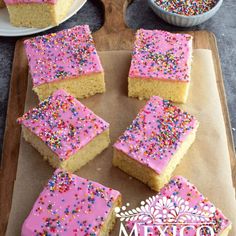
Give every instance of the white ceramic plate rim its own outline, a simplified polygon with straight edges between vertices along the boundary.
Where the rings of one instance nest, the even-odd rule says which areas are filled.
[[[14,26],[10,24],[9,16],[6,8],[2,8],[4,9],[0,9],[0,36],[11,36],[9,37],[18,36],[25,36],[41,32],[45,31],[54,27],[56,26],[51,26],[44,28],[32,28],[18,27],[14,27]],[[60,23],[60,24],[64,22],[70,18],[75,14],[83,7],[87,0],[74,0],[74,2],[71,7],[71,8],[68,13],[68,14]]]

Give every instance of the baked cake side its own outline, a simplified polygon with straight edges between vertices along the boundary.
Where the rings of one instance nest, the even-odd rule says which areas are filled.
[[[113,165],[118,167],[125,172],[146,184],[155,191],[159,191],[169,180],[173,172],[194,141],[199,123],[193,116],[173,105],[168,100],[163,100],[159,97],[153,96],[147,103],[123,134],[114,145]]]
[[[80,177],[61,170],[57,169],[37,199],[30,213],[26,219],[22,227],[22,236],[43,235],[85,235],[104,236],[108,235],[113,228],[116,219],[114,209],[117,207],[121,206],[121,194],[117,191],[106,187],[100,184]]]
[[[142,209],[146,209],[146,213],[141,210],[133,219],[127,219],[129,223],[126,223],[127,228],[131,230],[136,224],[139,235],[144,235],[145,227],[148,227],[149,231],[148,232],[152,235],[159,235],[159,227],[163,229],[167,227],[163,235],[186,235],[190,236],[203,235],[227,236],[231,228],[231,223],[218,208],[199,192],[197,188],[187,180],[181,176],[176,176],[171,179],[169,183],[164,186],[157,195],[149,198],[144,204]],[[180,233],[184,230],[184,234]],[[197,231],[201,231],[198,234]]]
[[[60,0],[22,0],[5,0],[9,13],[10,17],[10,21],[14,26],[21,27],[46,28],[44,27],[59,25],[60,23],[66,16],[73,3],[73,0],[66,0],[68,1]]]
[[[64,89],[77,98],[83,98],[91,96],[97,93],[101,93],[105,92],[104,72],[88,25],[82,25],[55,33],[50,34],[29,39],[24,42],[29,64],[30,72],[33,83],[33,89],[41,100],[45,99],[58,89]]]
[[[174,102],[183,103],[187,100],[190,83],[190,76],[192,56],[192,36],[185,34],[173,34],[168,32],[156,30],[147,30],[141,29],[137,31],[129,74],[128,83],[128,92],[130,97],[137,97],[140,99],[148,99],[154,95],[160,96]]]
[[[35,108],[24,114],[18,121],[22,126],[23,137],[28,142],[55,168],[61,167],[60,168],[73,172],[81,167],[101,153],[110,144],[109,133],[109,124],[99,117],[73,97],[63,90],[58,90],[51,96],[42,102]]]

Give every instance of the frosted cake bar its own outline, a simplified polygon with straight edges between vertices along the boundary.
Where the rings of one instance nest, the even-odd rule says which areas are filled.
[[[31,75],[33,83],[33,89],[41,100],[45,99],[58,89],[64,89],[77,98],[83,98],[88,97],[97,93],[101,93],[105,92],[104,72],[98,55],[95,46],[89,27],[86,25],[81,25],[73,28],[64,30],[59,32],[33,38],[24,41],[27,56]]]
[[[77,170],[104,150],[109,144],[109,124],[99,117],[73,97],[63,90],[58,90],[51,96],[42,102],[36,107],[24,114],[18,121],[22,126],[23,136],[27,142],[29,142],[53,167],[57,168],[59,167],[66,170],[73,171]]]
[[[141,29],[137,31],[129,74],[128,83],[128,92],[130,97],[137,97],[140,99],[149,99],[151,96],[156,95],[175,102],[183,103],[187,100],[190,83],[190,76],[192,56],[192,36],[185,34],[173,34],[168,32],[156,30],[147,30]]]
[[[71,235],[82,235],[105,236],[109,234],[115,223],[115,217],[114,208],[121,205],[121,196],[119,192],[110,188],[108,188],[100,184],[77,176],[61,170],[57,169],[37,199],[29,215],[22,226],[22,236],[43,235],[58,235],[62,236]]]
[[[196,132],[198,127],[198,121],[191,115],[177,107],[171,104],[168,100],[164,100],[157,96],[153,96],[139,113],[132,123],[120,137],[114,145],[114,150],[113,165],[118,167],[125,172],[146,184],[154,190],[159,191],[161,187],[168,182],[173,172],[195,139]]]
[[[72,0],[65,0],[67,1],[61,0],[4,0],[8,9],[11,24],[18,27],[44,28],[50,26],[54,26],[59,25],[63,19],[67,16],[67,14],[71,7],[74,1]]]

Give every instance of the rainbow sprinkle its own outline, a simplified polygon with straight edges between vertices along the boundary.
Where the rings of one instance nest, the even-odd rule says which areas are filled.
[[[57,169],[36,201],[29,215],[25,221],[22,228],[22,235],[27,236],[53,236],[53,235],[94,236],[98,235],[112,208],[114,203],[121,194],[117,191],[106,187],[100,184]]]
[[[18,123],[22,124],[43,141],[58,157],[62,161],[67,159],[98,135],[108,128],[109,124],[99,117],[97,116],[90,110],[82,104],[75,98],[67,93],[63,90],[57,90],[54,94],[47,99],[43,101],[36,107],[25,113],[22,117],[18,119]]]
[[[187,34],[175,34],[164,31],[156,30],[149,30],[139,29],[136,34],[136,38],[133,51],[131,65],[129,73],[129,78],[137,78],[148,79],[150,78],[158,80],[166,80],[186,82],[190,82],[190,68],[192,45],[192,36]]]
[[[123,152],[140,163],[149,167],[159,174],[163,171],[176,151],[192,130],[198,126],[198,122],[193,116],[173,105],[168,100],[163,100],[159,97],[153,96],[147,103],[124,133],[114,145],[115,148]]]
[[[164,10],[168,12],[175,13],[180,15],[189,16],[199,15],[204,13],[208,11],[214,7],[216,5],[217,1],[215,0],[155,0],[155,3]]]
[[[64,30],[59,32],[33,38],[24,41],[27,56],[34,87],[43,84],[65,79],[77,78],[79,76],[95,73],[103,72],[100,60],[96,50],[90,30],[88,25],[81,25],[73,28]]]

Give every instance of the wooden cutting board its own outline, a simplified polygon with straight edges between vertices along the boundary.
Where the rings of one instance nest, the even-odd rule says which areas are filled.
[[[13,191],[14,181],[16,176],[21,130],[19,125],[17,125],[16,120],[19,116],[23,114],[27,87],[28,67],[26,57],[23,46],[23,40],[19,40],[16,44],[12,70],[12,74],[10,86],[6,124],[0,173],[0,235],[4,235],[6,228],[11,207],[11,202]],[[110,50],[131,50],[132,48],[134,37],[134,31],[128,28],[125,24],[124,18],[126,9],[131,2],[131,0],[103,0],[97,4],[101,4],[104,18],[104,25],[99,31],[93,34],[96,44],[96,46],[99,51]],[[236,161],[233,141],[228,111],[222,74],[217,46],[216,40],[214,34],[206,31],[196,31],[192,32],[185,32],[194,36],[194,48],[210,49],[212,51],[216,74],[216,80],[220,97],[225,123],[228,142],[233,179],[234,186],[236,186]]]

